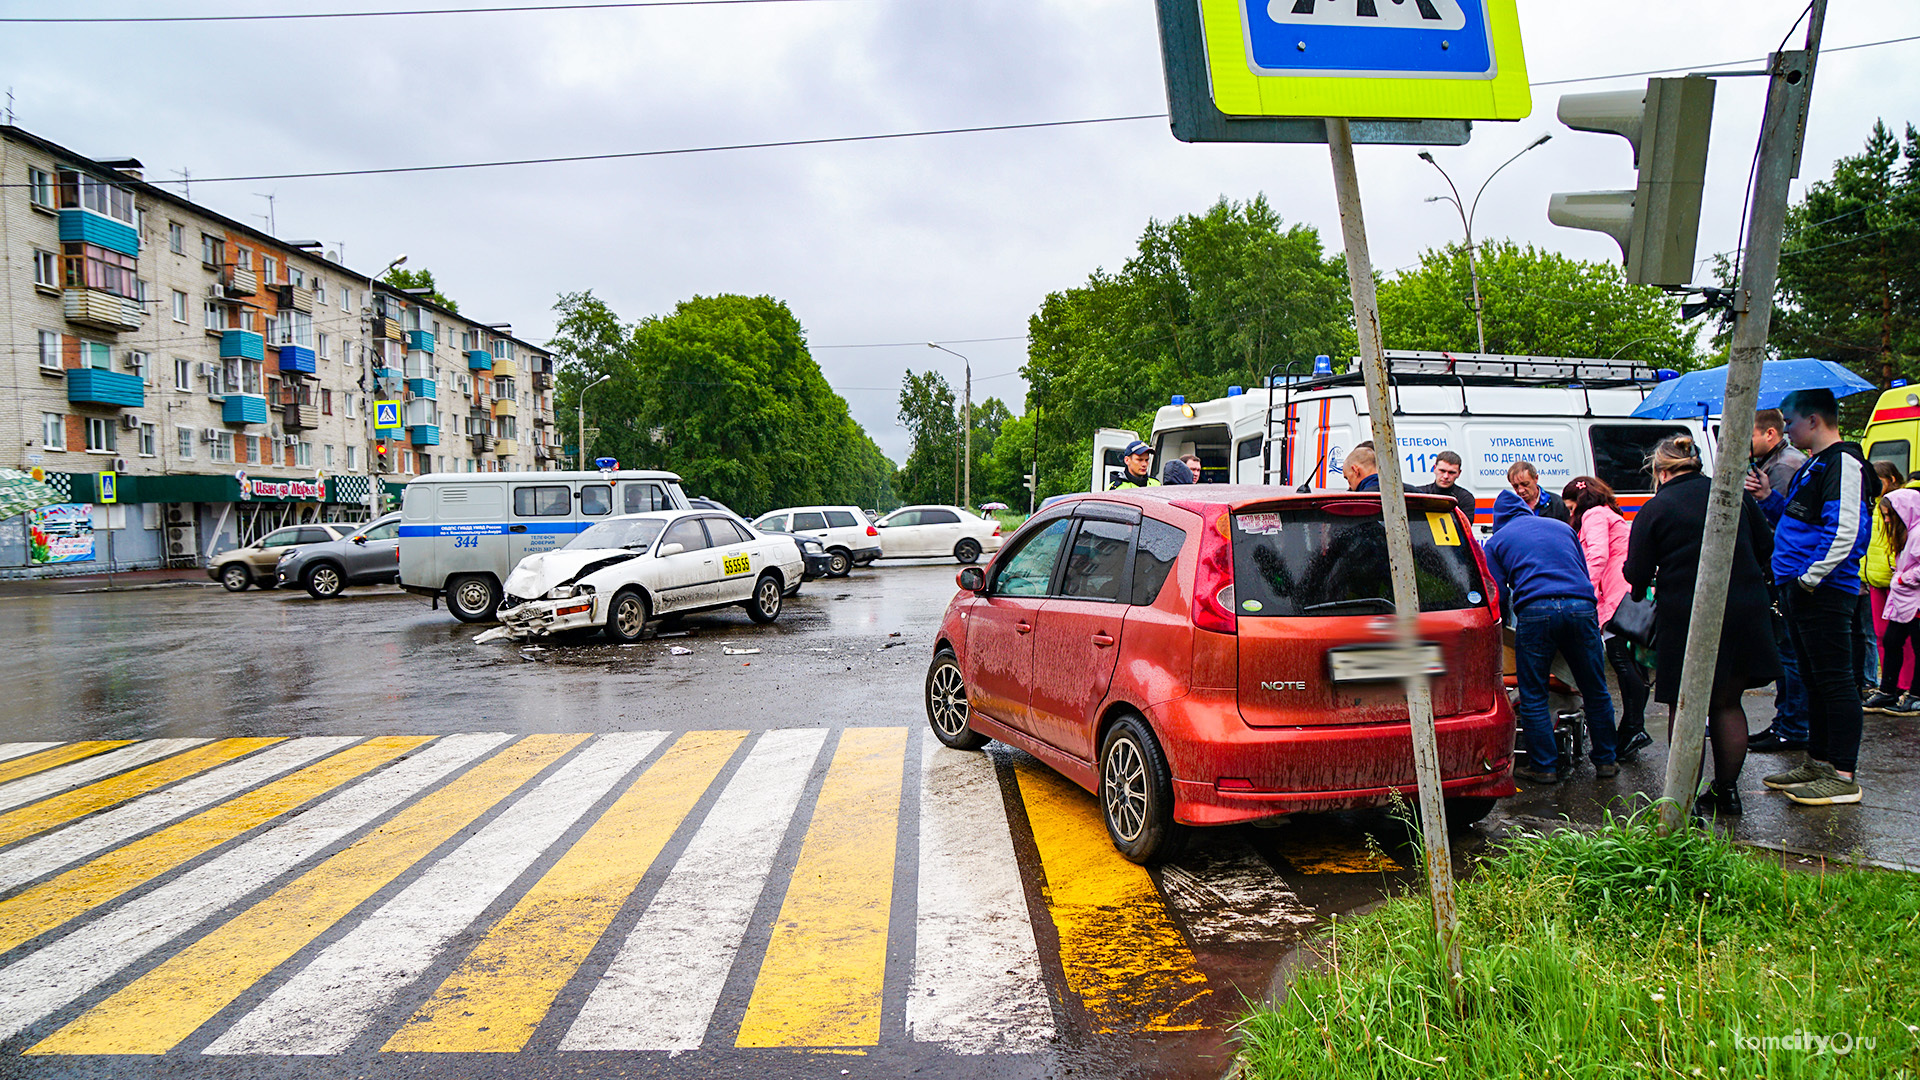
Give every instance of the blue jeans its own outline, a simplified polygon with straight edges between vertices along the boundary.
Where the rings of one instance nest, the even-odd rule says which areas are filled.
[[[1595,602],[1576,598],[1549,598],[1531,601],[1515,613],[1515,653],[1520,725],[1531,767],[1544,771],[1559,771],[1572,765],[1560,762],[1548,702],[1548,673],[1555,653],[1565,657],[1582,698],[1591,742],[1591,759],[1596,765],[1614,762],[1616,751],[1615,711],[1604,675],[1604,652]]]
[[[1784,619],[1779,621],[1783,632],[1776,639],[1782,674],[1777,684],[1775,713],[1770,729],[1784,740],[1805,742],[1808,732],[1808,704],[1806,686],[1801,676],[1798,656],[1794,648],[1792,634],[1785,632],[1786,624]],[[1778,598],[1779,602],[1784,612],[1784,598]]]

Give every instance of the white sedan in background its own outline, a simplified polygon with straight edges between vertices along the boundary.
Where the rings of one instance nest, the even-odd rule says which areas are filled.
[[[661,616],[741,604],[755,623],[771,623],[778,617],[788,585],[801,580],[804,564],[791,536],[764,537],[729,515],[704,510],[670,510],[612,517],[583,531],[563,549],[525,557],[508,577],[498,616],[512,638],[542,637],[560,631],[603,628],[609,638],[625,644],[639,640],[646,622]]]
[[[983,553],[997,552],[1003,541],[999,523],[995,520],[982,518],[960,507],[936,505],[921,505],[901,508],[883,517],[875,523],[880,532],[884,557],[951,557],[964,564],[977,562]]]

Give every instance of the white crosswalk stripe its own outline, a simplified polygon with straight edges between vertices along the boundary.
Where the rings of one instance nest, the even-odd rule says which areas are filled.
[[[211,741],[203,738],[177,738],[139,742],[15,780],[0,787],[0,811],[12,809]]]
[[[39,752],[61,744],[57,742],[19,742],[17,743],[0,744],[0,762]]]

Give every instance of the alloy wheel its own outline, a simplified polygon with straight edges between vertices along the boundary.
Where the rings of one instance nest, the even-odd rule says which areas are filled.
[[[1140,836],[1145,826],[1148,800],[1146,766],[1139,747],[1131,738],[1120,738],[1110,746],[1102,772],[1102,796],[1108,820],[1115,833],[1124,841],[1131,842]]]
[[[934,672],[930,694],[931,720],[941,734],[950,739],[957,739],[967,731],[970,709],[963,679],[957,666],[950,663],[943,664]]]

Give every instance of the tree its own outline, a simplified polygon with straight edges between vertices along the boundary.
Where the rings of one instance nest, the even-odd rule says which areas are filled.
[[[896,479],[896,489],[907,502],[931,503],[958,502],[954,487],[960,430],[953,390],[941,373],[930,371],[917,375],[909,369],[904,375],[899,400],[898,421],[908,429],[912,442],[910,452]]]
[[[1788,214],[1771,335],[1774,350],[1789,356],[1810,356],[1842,362],[1885,389],[1896,377],[1913,377],[1920,348],[1920,133],[1909,123],[1901,141],[1884,122],[1877,121],[1861,153],[1835,161],[1832,178],[1812,184]]]
[[[388,270],[381,280],[386,284],[400,290],[426,290],[425,295],[428,300],[453,312],[458,313],[457,303],[439,292],[432,272],[426,269],[410,270],[397,266]]]
[[[1585,261],[1504,240],[1479,244],[1478,270],[1488,353],[1501,354],[1629,359],[1649,366],[1687,370],[1700,362],[1692,331],[1679,319],[1678,304],[1655,287],[1629,285],[1618,265]],[[1460,247],[1424,251],[1417,266],[1383,281],[1378,289],[1383,336],[1388,349],[1475,352],[1478,346],[1466,250]]]
[[[606,373],[614,377],[587,397],[588,423],[601,429],[591,447],[596,455],[617,457],[625,468],[663,468],[679,473],[687,490],[713,497],[750,516],[780,506],[825,503],[871,504],[888,500],[893,466],[849,414],[845,401],[832,391],[806,347],[803,329],[786,305],[769,297],[701,296],[679,303],[670,315],[650,317],[629,328],[590,292],[561,296],[559,332],[550,344],[564,364],[558,382],[560,411],[578,407],[581,388]]]

